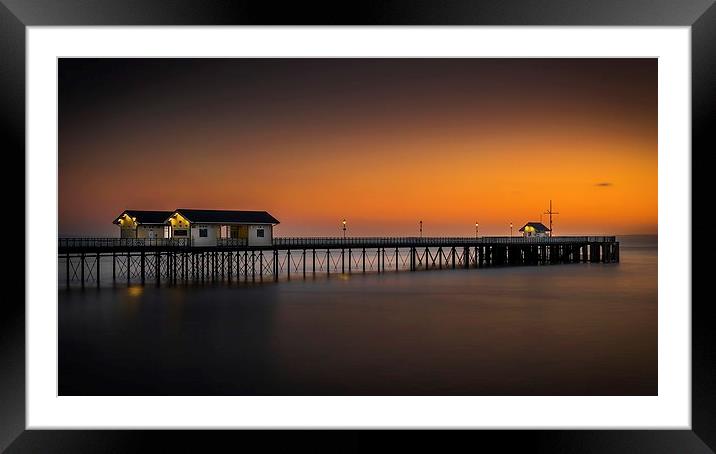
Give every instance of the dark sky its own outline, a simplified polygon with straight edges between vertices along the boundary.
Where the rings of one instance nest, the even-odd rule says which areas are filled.
[[[478,217],[486,233],[504,234],[504,225],[537,220],[551,197],[560,208],[562,233],[654,233],[657,219],[657,59],[72,59],[62,58],[59,64],[59,226],[61,234],[112,234],[111,219],[124,209],[171,209],[179,207],[268,210],[281,220],[281,235],[334,234],[342,217],[350,220],[354,234],[412,234],[418,218],[441,234],[468,234]]]

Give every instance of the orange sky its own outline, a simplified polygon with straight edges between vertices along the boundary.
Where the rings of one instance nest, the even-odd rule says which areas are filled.
[[[101,62],[92,59],[60,63],[59,231],[61,235],[117,234],[111,220],[124,209],[205,208],[267,210],[281,221],[276,234],[283,236],[340,235],[340,219],[347,218],[350,235],[415,235],[422,219],[425,235],[474,235],[474,221],[480,222],[480,235],[508,235],[511,220],[517,229],[527,221],[539,221],[551,198],[556,209],[555,234],[600,234],[657,233],[657,145],[656,60],[401,60],[253,60],[169,61],[159,66],[136,60]]]

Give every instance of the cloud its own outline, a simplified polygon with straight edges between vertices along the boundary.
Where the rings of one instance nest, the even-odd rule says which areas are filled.
[[[598,182],[600,183],[596,183],[595,186],[600,187],[609,187],[613,186],[613,183],[609,182]]]

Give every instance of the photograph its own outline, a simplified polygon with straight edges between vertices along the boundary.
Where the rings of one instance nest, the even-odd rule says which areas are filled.
[[[58,396],[658,396],[658,149],[658,58],[445,58],[350,57],[180,58],[58,57],[57,62],[57,214],[57,264]]]

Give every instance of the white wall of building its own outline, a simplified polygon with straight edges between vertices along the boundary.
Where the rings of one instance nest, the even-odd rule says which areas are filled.
[[[139,238],[156,239],[160,239],[164,237],[164,225],[139,225],[137,228],[136,237]]]
[[[216,246],[219,233],[220,226],[211,224],[191,224],[191,244],[194,246]],[[207,237],[202,237],[201,234],[205,228]]]
[[[272,244],[272,224],[267,224],[265,225],[249,225],[248,232],[248,246],[267,246]],[[259,231],[263,229],[263,237],[259,237]]]
[[[550,235],[546,232],[538,232],[536,231],[532,232],[524,231],[523,233],[523,237],[527,238],[528,237],[547,237]]]
[[[120,238],[136,238],[136,233],[137,235],[136,228],[134,227],[130,227],[120,226]]]
[[[221,225],[215,224],[191,224],[190,230],[191,244],[194,246],[217,246],[217,241],[220,237]],[[263,224],[259,225],[247,225],[248,246],[269,246],[272,244],[273,232],[273,226],[270,224]],[[163,237],[163,227],[157,230],[156,237],[159,238]],[[206,229],[206,237],[201,237],[201,231]],[[261,231],[263,231],[263,236],[259,236]],[[185,238],[176,236],[176,238]]]

